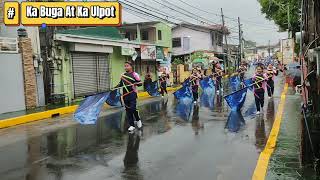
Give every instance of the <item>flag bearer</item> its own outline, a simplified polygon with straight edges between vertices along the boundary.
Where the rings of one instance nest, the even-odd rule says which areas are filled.
[[[167,80],[169,79],[169,75],[167,74],[165,69],[163,69],[163,71],[161,75],[159,76],[160,90],[161,90],[160,92],[162,96],[163,97],[164,97],[164,93],[168,94],[167,89]]]
[[[200,81],[202,78],[201,71],[195,68],[192,71],[190,78],[189,76],[190,81],[193,94],[194,103],[196,104],[198,100],[199,94],[198,90],[199,92]]]
[[[223,72],[222,68],[218,63],[215,68],[215,74],[214,74],[216,81],[216,86],[217,92],[218,94],[221,89],[222,91],[222,80]]]
[[[270,63],[267,68],[267,72],[266,70],[268,78],[267,83],[267,87],[268,97],[271,98],[273,96],[274,92],[274,80],[275,76],[279,75],[278,74],[278,71],[274,68],[272,64]]]
[[[255,102],[256,104],[257,114],[261,114],[259,113],[263,110],[264,104],[264,100],[265,86],[265,82],[268,78],[266,74],[263,71],[263,67],[261,66],[257,66],[256,68],[256,72],[253,77],[254,87]]]
[[[245,72],[247,71],[247,67],[245,61],[242,61],[240,66],[238,70],[237,71],[241,82],[243,82],[245,78]]]
[[[130,62],[126,62],[124,66],[124,68],[126,72],[121,75],[120,81],[118,85],[115,87],[123,87],[123,94],[122,96],[127,115],[127,119],[130,127],[128,129],[129,132],[133,132],[135,130],[135,126],[134,122],[136,121],[137,127],[140,128],[142,127],[142,123],[137,108],[137,91],[136,87],[138,86],[142,86],[142,83],[138,73],[134,72],[132,64]]]

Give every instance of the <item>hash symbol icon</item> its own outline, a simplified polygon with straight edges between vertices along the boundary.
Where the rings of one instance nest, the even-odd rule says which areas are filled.
[[[9,7],[7,13],[8,20],[9,19],[13,19],[15,15],[15,8],[13,7]]]

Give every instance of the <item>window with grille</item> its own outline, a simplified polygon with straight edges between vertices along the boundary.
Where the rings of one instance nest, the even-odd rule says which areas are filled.
[[[4,37],[0,37],[0,53],[18,53],[18,42],[17,38],[10,38]]]
[[[181,38],[174,38],[173,37],[172,42],[173,47],[181,47]]]

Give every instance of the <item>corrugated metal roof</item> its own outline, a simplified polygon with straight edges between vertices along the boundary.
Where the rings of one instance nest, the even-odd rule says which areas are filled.
[[[96,27],[91,27],[74,29],[62,30],[55,32],[58,34],[67,34],[80,36],[89,37],[96,37],[106,39],[122,40],[123,39],[119,31],[116,27],[107,27],[100,26]]]

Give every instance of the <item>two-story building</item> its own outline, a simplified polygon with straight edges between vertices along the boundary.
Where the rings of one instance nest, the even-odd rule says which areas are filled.
[[[135,70],[139,73],[143,82],[146,72],[152,73],[153,80],[156,80],[158,66],[165,65],[170,62],[171,42],[171,29],[168,25],[158,22],[145,22],[147,23],[126,24],[118,28],[114,27],[92,27],[80,28],[57,31],[54,37],[55,42],[54,45],[52,64],[53,74],[52,83],[53,89],[51,96],[63,96],[66,102],[71,102],[82,96],[99,92],[106,91],[118,84],[121,75],[124,71],[124,62],[131,61],[134,65]]]
[[[124,36],[127,39],[131,41],[136,42],[143,44],[145,43],[152,44],[151,46],[141,46],[140,51],[141,49],[141,56],[138,56],[135,62],[136,67],[136,71],[143,76],[148,72],[153,72],[157,71],[161,67],[167,67],[166,70],[170,71],[171,62],[172,44],[172,33],[171,29],[172,29],[171,25],[164,23],[156,21],[149,22],[145,22],[128,24],[124,24],[120,27],[120,31]],[[152,55],[155,51],[155,56]]]
[[[191,59],[190,58],[192,53],[201,51],[206,52],[211,52],[215,54],[223,54],[223,39],[224,33],[228,33],[228,30],[222,26],[218,25],[206,26],[192,24],[182,23],[173,28],[172,33],[173,58],[182,58],[185,62]]]

